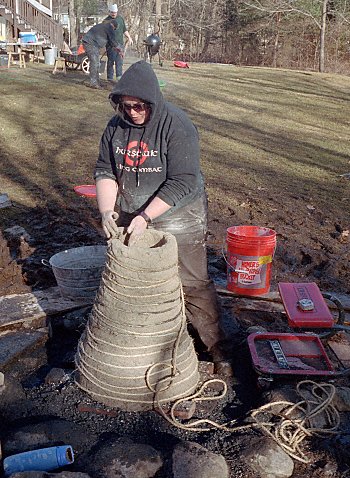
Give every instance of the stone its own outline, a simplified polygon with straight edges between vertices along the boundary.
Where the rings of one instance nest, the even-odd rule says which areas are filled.
[[[43,448],[52,446],[58,443],[71,445],[77,454],[81,453],[85,450],[90,448],[94,444],[95,436],[83,426],[63,419],[51,419],[42,421],[28,425],[20,426],[12,430],[10,434],[3,441],[3,448],[4,454],[9,455],[24,452],[29,450]]]
[[[323,478],[329,477],[331,478],[337,476],[338,471],[338,467],[336,463],[328,463],[324,466],[323,471]]]
[[[199,361],[198,366],[198,370],[200,374],[214,374],[214,363],[209,361]]]
[[[1,336],[0,345],[0,369],[5,372],[9,371],[14,378],[22,379],[45,363],[47,360],[46,352],[44,346],[48,337],[48,333],[46,329],[41,329],[41,330],[22,332],[14,332]]]
[[[64,369],[58,368],[52,368],[48,373],[45,378],[45,383],[50,384],[58,383],[62,382],[68,378],[68,376],[66,373]]]
[[[173,416],[182,420],[188,420],[193,417],[196,411],[196,403],[193,401],[186,400],[181,402],[177,405],[173,411]],[[171,404],[162,404],[160,411],[160,407],[155,407],[155,411],[161,415],[163,415],[161,410],[170,417]]]
[[[336,389],[336,393],[332,403],[337,409],[338,411],[343,412],[350,411],[350,388],[348,387],[337,387]]]
[[[0,390],[0,422],[1,426],[4,422],[16,420],[18,418],[22,417],[24,412],[28,411],[28,402],[24,391],[21,383],[10,375],[6,375],[5,380],[5,385]]]
[[[91,297],[79,300],[73,300],[62,297],[58,287],[51,287],[46,290],[0,296],[0,332],[13,330],[32,329],[37,329],[46,325],[49,316],[82,308],[91,304],[93,300]],[[0,256],[0,270],[2,268]],[[1,283],[0,285],[0,294],[1,292]]]
[[[348,338],[346,341],[342,336],[342,341],[340,342],[330,341],[329,344],[328,344],[343,365],[344,367],[349,368],[350,366],[350,344]]]
[[[266,333],[267,331],[267,329],[265,327],[257,325],[249,327],[246,330],[247,335],[249,335],[255,333]]]
[[[249,448],[244,448],[241,455],[249,467],[262,478],[288,478],[293,475],[294,467],[294,463],[292,459],[276,442],[269,438],[265,437],[260,437],[250,441]]]
[[[5,193],[1,194],[0,192],[0,208],[6,208],[12,206],[12,204],[7,194]]]
[[[293,404],[298,402],[302,399],[297,393],[294,386],[286,385],[285,386],[281,386],[268,391],[263,394],[263,398],[266,403],[283,402],[289,402]],[[289,405],[275,405],[271,410],[276,413],[279,413]]]
[[[223,456],[210,451],[198,444],[193,442],[181,442],[175,446],[172,457],[172,469],[174,478],[229,478],[229,471],[228,466]]]
[[[29,234],[23,227],[16,225],[11,227],[4,230],[4,231],[8,237],[12,238],[23,239],[27,242],[33,242],[32,238]]]
[[[119,438],[111,438],[99,446],[94,446],[94,452],[87,453],[82,460],[85,464],[88,473],[92,476],[98,476],[101,478],[130,478],[134,477],[141,478],[152,478],[163,465],[163,460],[159,452],[149,445],[135,443],[131,440],[125,437]]]
[[[182,402],[177,406],[176,407],[174,411],[174,416],[178,418],[183,420],[187,420],[193,417],[194,414],[196,409],[196,403],[193,401],[187,401],[187,400]]]

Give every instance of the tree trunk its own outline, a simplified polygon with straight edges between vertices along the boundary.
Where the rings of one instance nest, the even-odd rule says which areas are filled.
[[[273,56],[272,65],[273,68],[276,68],[277,66],[278,46],[279,42],[279,24],[281,20],[281,14],[282,13],[278,12],[276,14],[276,32],[274,42]]]
[[[73,0],[68,0],[68,8],[69,22],[70,38],[70,42],[71,46],[77,46],[76,22],[75,9],[75,1]]]
[[[77,42],[81,39],[79,37],[80,33],[80,19],[82,14],[83,4],[81,0],[75,0],[75,17],[76,21],[75,30],[76,34]]]
[[[320,40],[319,61],[319,72],[324,72],[325,60],[325,38],[326,26],[327,10],[328,0],[323,0],[322,5],[322,17],[320,33]]]
[[[155,21],[154,32],[161,34],[161,25],[162,7],[161,9],[162,4],[162,0],[156,0],[155,6],[155,10],[156,14],[155,17]]]

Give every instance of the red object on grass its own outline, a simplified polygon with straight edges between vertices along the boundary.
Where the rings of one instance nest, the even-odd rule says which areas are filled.
[[[181,61],[174,61],[174,66],[180,68],[189,68],[189,66],[187,62]]]
[[[74,190],[78,195],[88,197],[96,197],[96,186],[94,185],[80,185],[74,187]]]

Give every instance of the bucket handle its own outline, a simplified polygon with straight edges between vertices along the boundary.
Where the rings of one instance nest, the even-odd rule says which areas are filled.
[[[51,264],[45,259],[41,259],[41,263],[45,266],[51,268]]]
[[[234,272],[241,273],[245,273],[248,271],[244,270],[234,269],[227,259],[227,248],[225,247],[226,243],[225,239],[223,239],[222,246],[222,255],[226,263]],[[269,262],[272,262],[276,251],[276,245],[275,245],[273,253],[271,257],[271,261]]]
[[[223,241],[222,248],[222,255],[227,265],[233,272],[240,273],[244,273],[248,272],[246,270],[242,270],[234,268],[233,269],[232,263],[231,265],[227,259],[227,250],[225,247],[225,241]]]

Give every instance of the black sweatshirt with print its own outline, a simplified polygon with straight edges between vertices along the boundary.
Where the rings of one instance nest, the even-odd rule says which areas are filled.
[[[184,206],[203,195],[204,187],[200,166],[199,140],[197,130],[185,112],[164,100],[157,78],[151,66],[144,61],[140,61],[129,67],[110,95],[110,99],[118,113],[109,122],[101,138],[99,155],[95,170],[95,179],[112,178],[118,183],[118,203],[122,211],[135,214],[144,209],[154,197],[158,197],[172,207],[166,214]],[[136,125],[123,113],[119,111],[118,106],[121,96],[132,96],[150,104],[151,112],[149,120],[144,125]]]

